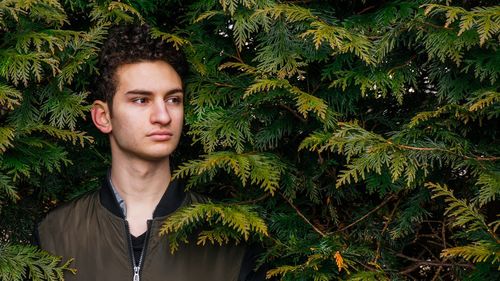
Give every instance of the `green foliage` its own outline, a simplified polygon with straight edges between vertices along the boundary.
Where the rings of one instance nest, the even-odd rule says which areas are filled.
[[[351,281],[365,281],[363,280],[369,281],[367,280],[373,281],[377,281],[390,280],[381,272],[374,271],[376,272],[370,271],[361,271],[351,276],[348,280]]]
[[[7,199],[14,201],[18,199],[19,199],[19,197],[17,193],[16,194],[15,186],[12,185],[11,178],[6,175],[0,174],[0,199],[2,199],[2,197],[7,197]]]
[[[262,237],[268,236],[268,232],[266,224],[263,219],[259,216],[254,207],[246,205],[228,205],[211,203],[213,204],[197,204],[181,209],[174,214],[168,217],[161,229],[160,234],[167,235],[170,241],[170,249],[172,253],[178,249],[180,242],[189,243],[188,236],[191,230],[201,226],[209,226],[213,229],[207,229],[202,231],[198,234],[197,245],[204,245],[208,242],[221,245],[229,243],[232,238],[239,243],[241,236],[246,242],[252,234]]]
[[[70,268],[71,260],[59,265],[58,265],[61,260],[60,258],[50,256],[49,254],[36,248],[36,247],[17,246],[6,244],[8,245],[0,245],[0,272],[2,273],[0,276],[0,280],[5,281],[23,280],[28,277],[31,280],[63,280],[63,275],[67,272],[75,273],[76,271]]]
[[[276,180],[280,197],[265,199],[257,204],[281,211],[264,214],[277,238],[271,241],[264,259],[276,266],[268,272],[268,277],[284,280],[331,280],[335,279],[372,280],[422,279],[439,276],[438,263],[450,262],[457,268],[471,268],[469,264],[460,264],[460,255],[438,257],[450,247],[436,249],[435,245],[463,245],[463,239],[473,244],[489,235],[480,225],[493,229],[499,224],[480,213],[492,212],[497,199],[498,148],[493,124],[498,121],[498,67],[496,51],[498,46],[497,6],[440,5],[422,1],[389,1],[382,4],[313,3],[223,1],[205,6],[194,5],[192,18],[196,26],[213,29],[213,34],[192,36],[192,48],[203,53],[205,67],[196,67],[190,90],[192,97],[187,121],[192,139],[201,145],[206,155],[180,166],[176,177],[190,176],[190,188],[229,189],[228,195],[243,199],[251,186],[261,187],[254,191],[257,198],[262,186],[245,182],[239,166],[211,155],[230,155],[235,164],[242,155],[266,152],[281,163]],[[348,256],[350,275],[326,265],[332,260],[307,249],[317,246],[322,237],[337,237],[339,233],[346,236],[359,255]],[[460,182],[458,191],[470,199],[462,206],[455,201],[432,199],[424,183],[436,179],[451,183]],[[242,184],[226,181],[214,166],[236,176]],[[428,270],[417,272],[411,263],[426,263],[426,259],[433,261]],[[470,263],[479,264],[483,259],[468,259]],[[443,216],[454,213],[452,221]],[[293,224],[292,220],[302,220],[303,224]],[[395,252],[403,258],[393,259]],[[459,227],[454,222],[466,224]]]
[[[4,107],[11,110],[16,106],[19,105],[22,98],[22,94],[17,90],[14,88],[7,85],[0,85],[0,106]]]
[[[90,14],[91,20],[97,22],[101,24],[107,24],[111,23],[118,24],[124,22],[132,22],[138,18],[142,23],[144,21],[139,11],[129,4],[118,1],[110,1],[108,0],[101,4],[93,3],[93,8]]]
[[[490,202],[494,202],[500,194],[500,173],[496,171],[490,171],[492,172],[480,174],[477,181],[477,185],[480,187],[478,196],[476,196],[479,207],[481,207]]]
[[[500,251],[497,243],[492,243],[489,241],[479,241],[474,243],[471,245],[463,246],[444,249],[441,255],[444,257],[461,257],[474,263],[486,262],[490,262],[493,264],[498,264],[500,261]]]
[[[429,183],[425,185],[436,193],[433,196],[434,198],[443,196],[445,201],[448,205],[445,214],[451,217],[455,218],[451,226],[458,227],[465,227],[469,231],[475,231],[480,229],[491,232],[486,224],[485,219],[478,211],[475,206],[469,204],[463,200],[457,199],[450,190],[446,186],[442,186],[438,184]]]
[[[446,22],[444,26],[448,27],[460,18],[458,36],[471,29],[476,29],[480,37],[479,43],[482,45],[500,31],[500,6],[488,7],[476,7],[469,11],[465,10],[464,8],[434,4],[425,5],[425,14],[434,15],[440,13],[446,13]]]
[[[209,180],[214,177],[218,169],[222,169],[227,172],[232,172],[237,176],[243,185],[249,184],[258,185],[267,192],[273,194],[279,186],[279,181],[284,169],[284,165],[276,157],[271,154],[259,153],[250,153],[240,154],[226,151],[212,153],[204,156],[203,160],[192,160],[180,166],[173,175],[174,179],[175,177],[194,176],[190,181],[188,187],[192,187],[201,180]],[[208,174],[208,178],[203,177]]]
[[[450,224],[454,227],[464,228],[467,233],[480,231],[485,233],[489,239],[476,241],[469,245],[443,249],[441,256],[446,258],[453,257],[461,257],[474,263],[489,262],[496,265],[500,270],[500,250],[499,246],[500,242],[496,234],[496,227],[490,228],[490,225],[487,225],[485,218],[474,205],[469,203],[462,199],[457,199],[446,185],[442,186],[440,184],[428,183],[425,185],[435,192],[433,197],[443,197],[448,206],[445,213],[448,216],[454,221]],[[500,220],[496,220],[490,224],[499,226]]]
[[[0,251],[24,253],[15,264],[0,262],[0,280],[21,280],[39,261],[55,266],[48,256],[29,256],[33,249],[25,244],[34,223],[44,211],[95,188],[109,165],[105,137],[96,134],[87,118],[97,55],[110,27],[123,22],[147,23],[154,27],[151,36],[162,39],[185,52],[191,68],[186,78],[186,135],[174,157],[176,178],[187,178],[189,190],[209,194],[214,200],[180,210],[166,221],[163,230],[174,251],[184,243],[221,244],[257,240],[265,248],[258,262],[267,264],[269,278],[283,280],[498,280],[499,259],[498,214],[500,151],[498,143],[500,62],[498,57],[500,24],[499,7],[492,1],[287,1],[261,0],[179,1],[64,1],[50,0],[0,1],[0,121]]]
[[[176,49],[178,50],[182,47],[189,44],[189,42],[187,39],[183,38],[177,34],[163,32],[156,28],[152,28],[151,33],[151,37],[154,38],[161,38],[162,40],[167,42],[173,44]]]
[[[286,80],[273,80],[268,79],[264,80],[258,80],[248,88],[245,92],[245,97],[254,94],[258,92],[268,92],[271,90],[279,89],[281,88],[285,89],[293,95],[293,99],[296,101],[297,111],[307,118],[307,113],[311,111],[317,114],[321,119],[325,119],[327,109],[327,105],[322,99],[309,94],[301,90],[297,87],[292,85]]]

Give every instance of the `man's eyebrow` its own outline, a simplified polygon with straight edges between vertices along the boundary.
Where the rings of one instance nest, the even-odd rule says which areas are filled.
[[[153,95],[153,92],[149,91],[150,90],[135,89],[133,90],[128,91],[124,94],[128,95],[130,94],[143,95],[148,96]],[[185,93],[184,92],[182,88],[175,88],[170,90],[165,93],[167,96],[180,93],[181,94]]]

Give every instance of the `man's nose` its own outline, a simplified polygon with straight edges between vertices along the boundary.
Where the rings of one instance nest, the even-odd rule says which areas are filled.
[[[159,102],[155,102],[151,115],[151,123],[155,124],[156,123],[163,125],[164,125],[168,124],[171,120],[166,103],[163,101]]]

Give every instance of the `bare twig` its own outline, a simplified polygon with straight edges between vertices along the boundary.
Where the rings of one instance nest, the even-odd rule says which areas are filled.
[[[454,29],[449,27],[437,25],[429,22],[424,21],[420,21],[422,24],[433,27],[433,28],[440,29],[452,30]]]
[[[407,274],[413,271],[423,265],[442,267],[452,267],[456,266],[466,268],[472,269],[475,267],[471,264],[459,263],[447,263],[442,261],[436,260],[430,260],[432,261],[425,260],[421,260],[416,258],[410,257],[400,253],[398,253],[394,254],[398,257],[400,257],[410,261],[415,262],[416,263],[408,267],[404,270],[399,273],[402,274]]]
[[[417,54],[412,55],[407,61],[406,60],[403,64],[395,66],[388,71],[390,73],[391,73],[400,68],[402,68],[406,66],[412,62],[410,61],[413,61],[417,56]]]
[[[235,45],[236,49],[235,47],[236,51],[236,58],[240,63],[244,63],[243,59],[242,59],[240,51],[237,45],[236,47]]]
[[[342,232],[351,227],[362,221],[381,208],[396,196],[394,194],[388,197],[380,204],[363,216],[357,220],[350,224],[334,232],[335,233]]]
[[[267,198],[270,194],[267,193],[255,199],[244,201],[238,202],[234,205],[242,205],[253,204],[261,201]]]
[[[324,237],[328,234],[326,234],[314,225],[310,220],[306,218],[298,208],[285,196],[280,191],[279,193],[283,199],[284,198],[287,202],[297,213],[304,221],[312,227],[315,231],[316,232],[323,237]]]
[[[288,106],[283,104],[280,104],[280,108],[281,107],[285,109],[291,113],[303,123],[307,123],[307,120],[305,119],[301,116],[294,110]]]
[[[224,83],[216,82],[213,84],[219,87],[223,87],[234,88],[238,88],[235,86],[230,84]]]
[[[449,151],[444,149],[439,148],[425,147],[418,147],[410,146],[406,145],[396,144],[388,140],[387,143],[397,146],[398,148],[411,150],[422,151],[441,151],[451,153],[453,153]],[[500,157],[496,156],[487,157],[479,156],[473,156],[459,155],[465,159],[469,159],[479,161],[495,161],[500,160]]]
[[[398,209],[401,198],[399,198],[397,202],[396,202],[392,211],[387,220],[384,224],[384,226],[381,232],[381,236],[383,236],[383,235],[388,228],[389,225],[392,220],[397,209]],[[377,263],[378,258],[380,258],[381,240],[380,238],[377,242],[377,246],[376,253],[374,258],[373,263]]]
[[[370,5],[372,6],[369,6],[358,12],[356,13],[359,15],[360,15],[376,7],[375,5]]]
[[[436,279],[439,277],[441,272],[443,268],[441,265],[436,271],[431,281],[435,281],[439,279]]]

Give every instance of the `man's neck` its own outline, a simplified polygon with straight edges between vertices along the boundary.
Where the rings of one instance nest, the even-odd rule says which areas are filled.
[[[111,174],[111,179],[114,186],[125,201],[127,202],[127,197],[131,198],[135,201],[138,200],[142,201],[155,196],[159,200],[165,191],[170,181],[171,177],[170,167],[168,158],[163,161],[154,162],[134,161],[112,161]]]
[[[128,159],[119,159],[113,158],[112,163],[110,179],[115,189],[125,202],[127,212],[126,216],[131,228],[131,233],[135,236],[142,234],[145,229],[145,223],[147,219],[151,219],[154,211],[166,190],[171,178],[169,159],[154,162]]]

